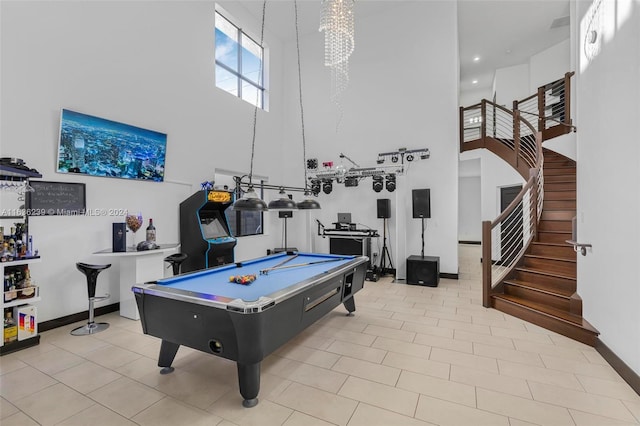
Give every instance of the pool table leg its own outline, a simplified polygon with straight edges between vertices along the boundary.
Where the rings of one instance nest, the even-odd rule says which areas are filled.
[[[164,340],[162,340],[159,356],[158,365],[159,367],[163,367],[159,374],[167,374],[172,373],[174,369],[171,365],[179,348],[180,345]]]
[[[356,310],[355,305],[354,297],[350,297],[343,302],[344,307],[346,308],[348,312],[347,316],[351,316],[353,315],[352,313]]]
[[[249,408],[253,407],[259,403],[257,397],[260,387],[260,363],[248,364],[242,364],[238,362],[237,365],[238,376],[240,392],[244,399],[242,403],[244,407]]]

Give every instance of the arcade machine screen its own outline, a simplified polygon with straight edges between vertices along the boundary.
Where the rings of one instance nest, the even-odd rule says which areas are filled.
[[[200,211],[200,217],[201,229],[202,229],[204,238],[208,240],[229,236],[226,229],[223,224],[223,219],[222,215],[220,211]]]

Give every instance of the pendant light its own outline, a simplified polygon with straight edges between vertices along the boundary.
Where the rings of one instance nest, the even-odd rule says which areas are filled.
[[[268,207],[266,203],[258,196],[254,189],[252,184],[249,184],[247,191],[244,193],[243,197],[237,200],[233,205],[233,209],[239,211],[267,211]]]
[[[304,200],[298,203],[297,204],[297,208],[301,210],[321,209],[319,208],[321,208],[320,204],[312,197],[312,192],[308,189],[306,189],[304,193]]]
[[[303,105],[302,96],[301,67],[300,53],[299,38],[298,17],[297,1],[294,0],[295,20],[296,37],[297,59],[298,70],[299,90],[300,116],[301,120],[302,141],[303,149],[303,159],[304,181],[304,200],[296,204],[298,209],[302,210],[321,209],[320,205],[316,200],[312,198],[312,192],[309,188],[308,184],[307,171],[306,148]]]
[[[258,102],[256,98],[256,103],[254,108],[253,123],[253,131],[251,149],[251,157],[248,189],[240,199],[236,200],[233,205],[233,209],[239,211],[267,211],[269,206],[258,196],[253,187],[252,179],[253,175],[253,163],[255,151],[255,145],[257,121]],[[260,41],[260,47],[263,47],[265,20],[266,4],[266,0],[264,0],[262,14],[262,23]],[[260,79],[263,79],[263,70],[264,54],[262,54],[258,74]],[[256,96],[259,97],[259,90]],[[237,185],[241,185],[239,181]]]
[[[298,208],[295,202],[287,196],[285,192],[284,187],[280,187],[280,191],[279,192],[280,198],[271,201],[268,206],[268,210],[293,210]]]

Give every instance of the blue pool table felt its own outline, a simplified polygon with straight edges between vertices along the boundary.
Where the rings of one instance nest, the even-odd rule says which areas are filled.
[[[282,269],[273,270],[263,275],[259,274],[261,270],[273,267],[294,255],[283,253],[256,259],[241,263],[241,267],[232,264],[160,280],[158,280],[157,285],[213,296],[219,296],[247,301],[256,301],[259,297],[271,294],[315,276],[326,273],[330,270],[343,265],[354,259],[355,256],[322,254],[299,253],[295,258],[284,264]],[[256,274],[256,280],[249,284],[241,284],[229,281],[230,276]],[[293,265],[310,263],[313,262],[324,262],[315,264],[297,267],[285,267]]]

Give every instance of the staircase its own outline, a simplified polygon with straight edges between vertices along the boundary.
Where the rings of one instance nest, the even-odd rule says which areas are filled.
[[[566,73],[564,78],[540,87],[536,94],[514,103],[514,109],[510,110],[485,99],[478,104],[460,109],[460,152],[481,148],[489,150],[509,164],[527,181],[513,203],[493,221],[483,221],[482,229],[483,306],[494,308],[589,345],[595,346],[599,332],[582,318],[582,301],[577,292],[577,257],[572,245],[565,242],[572,239],[572,220],[576,214],[576,163],[567,157],[542,147],[542,142],[574,130],[570,116],[570,80],[574,73]]]
[[[519,264],[502,284],[503,293],[496,293],[491,295],[491,306],[501,311],[518,317],[594,347],[598,332],[582,318],[582,302],[576,291],[576,253],[566,241],[572,238],[572,219],[576,214],[576,165],[574,161],[552,151],[544,149],[544,201],[542,214],[538,224],[537,237],[530,245]]]

